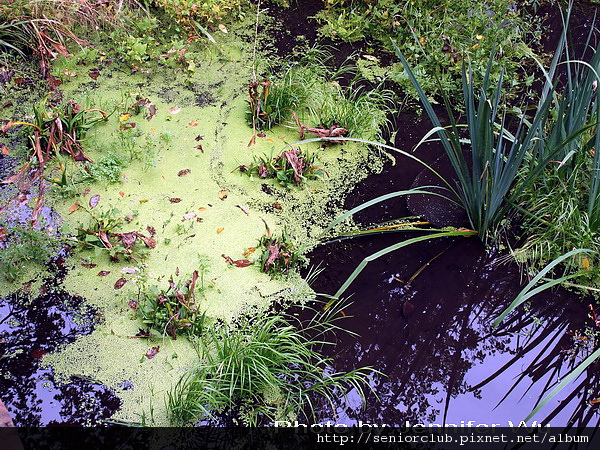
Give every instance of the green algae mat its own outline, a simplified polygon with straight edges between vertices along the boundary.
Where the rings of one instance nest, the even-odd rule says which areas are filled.
[[[64,287],[70,294],[84,297],[99,313],[99,321],[93,333],[43,358],[42,364],[54,367],[58,380],[68,381],[71,376],[88,378],[112,388],[124,403],[113,419],[134,422],[151,413],[154,425],[167,425],[164,396],[198,358],[195,347],[185,335],[170,336],[166,329],[150,331],[139,316],[144,289],[154,285],[159,291],[190,280],[200,272],[202,292],[194,298],[194,307],[209,320],[231,321],[243,314],[260,314],[273,303],[294,304],[312,295],[310,287],[296,268],[275,276],[261,271],[259,240],[268,234],[279,235],[284,232],[303,254],[316,244],[324,228],[343,211],[343,200],[356,183],[372,172],[380,170],[388,156],[354,143],[323,146],[321,142],[302,144],[301,151],[315,154],[324,175],[296,186],[285,186],[275,180],[242,174],[239,167],[252,163],[255,157],[280,155],[301,138],[296,126],[278,126],[256,135],[254,144],[249,146],[254,131],[248,124],[248,85],[252,78],[255,61],[252,49],[244,41],[248,26],[242,25],[215,35],[216,45],[190,47],[186,56],[193,64],[184,71],[163,67],[130,71],[108,66],[79,66],[66,72],[61,89],[63,97],[83,107],[104,110],[109,116],[89,130],[84,141],[85,155],[96,164],[86,172],[69,158],[54,158],[47,166],[45,176],[49,184],[60,184],[61,176],[77,175],[82,180],[67,196],[50,189],[44,201],[62,218],[58,222],[72,247],[80,247],[70,257]],[[109,252],[94,245],[93,224],[115,220],[115,231],[124,243],[131,238],[139,244],[140,254],[112,259]],[[6,119],[29,121],[15,116],[23,104],[4,112]],[[3,283],[3,295],[15,289],[19,283]],[[87,246],[75,240],[79,232]],[[22,281],[34,278],[29,272]]]

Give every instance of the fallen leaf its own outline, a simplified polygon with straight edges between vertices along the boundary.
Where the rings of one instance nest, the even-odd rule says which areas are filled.
[[[198,135],[195,139],[195,141],[198,141],[203,140],[203,136],[202,135]]]
[[[9,155],[10,153],[9,149],[7,148],[5,144],[0,144],[1,148],[2,148],[1,153],[4,155]]]
[[[207,209],[206,207],[199,207],[198,210],[203,211]]]
[[[127,281],[127,279],[123,277],[120,277],[116,282],[114,286],[114,289],[117,290],[121,289],[126,283]]]
[[[112,272],[103,270],[101,271],[96,275],[102,277],[109,275]]]
[[[191,171],[190,169],[183,169],[178,172],[178,176],[181,177],[182,177],[192,172]]]
[[[120,125],[119,128],[123,129],[124,130],[132,129],[136,128],[137,124],[134,122],[128,122]]]
[[[228,191],[226,190],[220,190],[218,194],[220,200],[225,200],[228,196]]]
[[[91,190],[86,188],[83,192],[83,194],[84,196],[89,194],[91,191]]]
[[[156,346],[147,350],[147,351],[145,354],[145,356],[149,359],[151,359],[155,357],[156,355],[160,350],[160,346]]]
[[[200,150],[203,154],[204,152],[202,145],[197,145],[193,148]]]
[[[273,208],[278,209],[276,210],[281,210],[283,209],[281,204],[276,202],[272,204]]]
[[[133,300],[132,300],[128,302],[129,307],[134,310],[137,310],[138,306],[137,301]],[[139,337],[149,337],[147,336],[143,336],[139,333],[135,335]],[[143,330],[141,330],[139,331],[143,333]]]
[[[147,237],[139,233],[138,232],[138,237],[140,237],[140,238],[148,248],[154,249],[156,246],[156,241],[151,237]]]
[[[256,250],[257,249],[253,247],[249,247],[249,248],[245,250],[242,254],[245,257],[247,257],[254,253]]]
[[[190,220],[193,219],[197,217],[196,213],[192,212],[188,213],[183,216],[182,222],[186,220]]]
[[[138,272],[140,270],[136,267],[125,267],[121,269],[120,272],[124,274],[134,274]]]
[[[225,25],[221,24],[218,24],[218,26],[219,30],[226,34],[228,33],[228,31]]]
[[[10,121],[1,127],[0,128],[0,133],[5,134],[8,132],[8,131],[15,123],[11,121]]]
[[[198,124],[199,123],[195,120],[193,120],[189,122],[188,125],[192,127],[196,127]]]
[[[131,116],[131,114],[129,113],[125,113],[120,115],[119,120],[120,122],[124,122],[128,120]]]
[[[224,228],[225,227],[221,227],[217,229],[216,232],[217,234],[221,234],[223,232]]]
[[[596,399],[590,401],[589,403],[592,404],[596,404],[600,403],[600,398],[596,398]]]
[[[147,228],[146,228],[148,232],[149,232],[151,236],[154,236],[156,234],[156,230],[151,226],[147,226]]]
[[[262,132],[260,133],[259,134],[258,132],[257,137],[261,137],[262,138],[266,137],[266,134]]]
[[[69,215],[76,211],[79,207],[79,202],[76,202],[75,204],[71,206],[68,213]]]
[[[147,203],[148,201],[148,199],[139,199],[138,202],[141,203]]]
[[[101,196],[97,194],[95,195],[94,195],[90,198],[89,203],[90,208],[95,208],[98,204],[100,200]]]
[[[147,119],[149,121],[152,119],[157,112],[157,109],[155,105],[151,103],[147,105],[149,106],[148,107],[149,113]]]
[[[91,68],[88,74],[93,80],[96,80],[100,74],[100,73],[99,69],[95,68]]]
[[[230,265],[234,265],[237,267],[246,267],[253,264],[252,263],[252,262],[248,260],[234,260],[230,257],[224,254],[220,255],[225,259],[226,263]]]
[[[171,107],[166,110],[170,113],[169,114],[173,115],[177,114],[181,112],[181,108],[179,107]]]
[[[183,200],[180,198],[171,198],[168,200],[172,203],[179,203]]]
[[[81,265],[82,267],[89,268],[93,268],[97,267],[97,264],[92,263],[82,262]]]
[[[121,197],[124,197],[125,193],[122,191],[120,191],[119,194]]]
[[[246,215],[250,215],[249,211],[244,207],[240,205],[234,205],[243,211]]]

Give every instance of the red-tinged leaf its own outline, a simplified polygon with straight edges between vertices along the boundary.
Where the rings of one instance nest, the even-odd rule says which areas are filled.
[[[276,210],[281,210],[283,209],[281,204],[276,202],[272,204],[273,208],[278,209]]]
[[[249,255],[253,254],[256,250],[256,248],[254,247],[250,247],[241,254],[245,257],[251,256]]]
[[[97,68],[91,68],[88,74],[93,80],[95,80],[99,77],[100,73],[99,69]]]
[[[168,200],[172,203],[179,203],[183,200],[180,198],[171,198]]]
[[[69,214],[73,214],[79,207],[79,202],[75,202],[75,204],[69,208]]]
[[[97,194],[95,195],[94,195],[90,198],[89,203],[90,208],[95,208],[98,204],[100,200],[101,196]]]
[[[156,241],[151,237],[147,237],[139,233],[137,234],[147,247],[153,249],[156,247]]]
[[[257,136],[262,138],[266,137],[266,134],[262,132],[260,133],[258,133]]]
[[[195,141],[198,141],[203,140],[203,136],[202,135],[198,135],[197,137],[196,135]]]
[[[15,124],[15,122],[10,121],[1,127],[0,128],[0,133],[5,134],[7,133],[9,129],[13,127]]]
[[[147,106],[149,111],[147,119],[149,121],[156,115],[157,111],[157,109],[155,105],[151,103],[150,102]]]
[[[3,144],[4,143],[0,144],[1,151],[2,155],[9,155],[10,153],[9,149],[5,146],[7,145]]]
[[[97,274],[97,275],[101,277],[103,277],[108,275],[112,272],[103,270],[101,271]]]
[[[204,153],[203,146],[201,145],[197,145],[193,148],[200,150],[203,154]]]
[[[125,193],[122,191],[119,192],[120,197],[124,197]]]
[[[126,249],[132,249],[137,239],[137,233],[133,232],[128,232],[130,233],[124,233],[120,235],[120,238],[121,242]]]
[[[177,107],[171,107],[166,110],[170,113],[169,114],[173,115],[177,114],[181,112],[181,108]]]
[[[128,306],[132,309],[137,311],[138,305],[137,301],[133,300],[132,300],[128,302]]]
[[[158,353],[160,350],[160,346],[156,346],[147,350],[147,351],[145,354],[145,356],[149,359],[151,359],[155,357]]]
[[[224,200],[228,197],[228,191],[226,190],[220,190],[218,193],[218,195],[219,199],[223,201]]]
[[[82,262],[81,265],[81,266],[89,269],[97,267],[97,264],[91,263]]]
[[[157,233],[156,232],[155,228],[151,226],[147,226],[147,228],[146,228],[150,235],[153,236]]]
[[[246,267],[252,265],[252,263],[251,261],[242,259],[243,260],[235,260],[231,263],[237,267]]]
[[[195,120],[193,120],[188,123],[188,125],[191,127],[196,127],[198,124],[199,123]]]
[[[134,122],[128,122],[120,125],[119,128],[124,129],[122,130],[132,129],[136,128],[137,124]]]
[[[83,192],[83,194],[84,196],[89,194],[91,192],[90,189],[85,189]]]
[[[183,169],[178,172],[178,176],[181,177],[188,175],[192,171],[189,169]]]
[[[127,279],[123,277],[120,277],[116,282],[114,286],[114,289],[117,290],[121,289],[127,282]]]
[[[6,239],[7,233],[5,229],[4,228],[0,228],[0,242],[2,242]]]

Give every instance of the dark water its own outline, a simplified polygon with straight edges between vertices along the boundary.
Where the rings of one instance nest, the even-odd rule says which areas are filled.
[[[74,378],[64,385],[55,381],[52,369],[40,367],[40,360],[44,355],[72,342],[79,336],[91,333],[98,318],[97,312],[84,305],[84,299],[67,294],[58,285],[62,271],[60,258],[53,263],[58,279],[46,281],[39,292],[17,293],[5,298],[0,298],[0,395],[17,426],[34,426],[71,425],[84,426],[97,425],[103,419],[109,418],[120,406],[120,401],[111,390],[93,380]]]

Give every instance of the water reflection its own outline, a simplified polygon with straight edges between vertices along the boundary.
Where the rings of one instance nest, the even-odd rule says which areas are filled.
[[[581,330],[594,325],[587,317],[587,305],[566,291],[552,292],[535,297],[528,311],[511,316],[496,330],[491,329],[492,322],[512,301],[520,289],[521,276],[516,266],[499,266],[493,256],[486,255],[476,241],[462,239],[451,244],[438,242],[412,248],[371,264],[354,285],[353,305],[344,311],[353,317],[345,321],[345,327],[357,333],[361,337],[337,336],[336,347],[328,351],[335,361],[335,369],[348,371],[359,366],[372,366],[388,376],[373,375],[372,384],[377,396],[369,395],[366,411],[357,408],[358,400],[354,394],[336,410],[337,417],[322,418],[353,425],[359,421],[390,425],[459,423],[469,421],[506,426],[524,419],[540,399],[593,349]],[[600,397],[596,369],[591,365],[586,376],[566,388],[533,419],[556,426],[598,424],[597,406],[589,406],[590,401]],[[330,266],[325,272],[328,278],[317,283],[316,290],[336,289],[345,274],[330,271],[341,249],[331,247],[316,255]],[[346,253],[345,257],[359,259],[387,244],[381,241],[373,244],[363,242],[362,257]],[[408,286],[406,281],[429,261],[428,266]]]
[[[84,379],[73,379],[71,383],[64,385],[56,383],[51,369],[40,367],[39,362],[43,355],[75,340],[77,336],[92,333],[95,311],[82,304],[84,299],[71,296],[57,287],[55,283],[50,282],[43,285],[38,296],[19,293],[0,299],[0,386],[3,401],[12,415],[16,426],[79,425],[95,425],[102,419],[110,417],[120,406],[120,400],[106,387]]]

